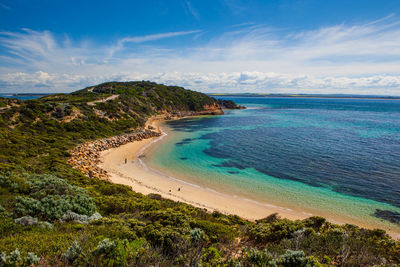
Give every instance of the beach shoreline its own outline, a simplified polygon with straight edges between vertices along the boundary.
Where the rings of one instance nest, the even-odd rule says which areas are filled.
[[[101,152],[101,164],[98,166],[108,172],[110,182],[131,186],[134,191],[144,194],[158,194],[165,198],[190,204],[200,208],[204,208],[211,212],[216,211],[226,214],[234,214],[252,221],[266,217],[271,214],[277,212],[282,216],[289,219],[305,219],[311,215],[305,214],[301,214],[285,207],[278,207],[250,200],[245,200],[236,196],[230,196],[224,193],[189,182],[179,178],[170,176],[149,167],[142,162],[141,158],[145,150],[154,145],[167,136],[160,126],[164,120],[153,117],[146,123],[146,127],[151,126],[161,132],[161,136],[133,142]],[[125,159],[127,159],[127,163],[125,165]]]
[[[247,198],[245,196],[231,195],[214,188],[204,187],[198,184],[186,180],[182,177],[168,175],[159,170],[147,166],[142,159],[145,157],[145,151],[150,148],[155,149],[156,144],[163,140],[167,135],[162,127],[164,121],[162,116],[157,116],[149,119],[146,124],[146,128],[149,126],[160,132],[161,136],[128,143],[124,145],[101,152],[101,158],[99,167],[107,171],[111,182],[129,186],[136,192],[144,194],[158,194],[165,198],[186,203],[201,208],[205,209],[210,212],[217,211],[226,214],[237,215],[245,219],[252,221],[264,218],[274,213],[278,213],[281,217],[293,220],[301,219],[305,219],[311,216],[323,216],[329,221],[338,224],[352,223],[364,228],[377,228],[376,226],[365,223],[348,221],[347,218],[330,218],[329,213],[323,214],[312,214],[283,206],[272,205],[263,201],[259,201]],[[399,239],[400,233],[390,231],[389,229],[384,229],[393,237]]]

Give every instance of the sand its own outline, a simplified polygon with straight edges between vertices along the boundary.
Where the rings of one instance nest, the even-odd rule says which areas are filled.
[[[282,207],[258,201],[251,200],[243,196],[231,195],[224,193],[215,189],[206,188],[186,181],[180,177],[171,177],[157,170],[149,168],[142,160],[145,150],[154,145],[167,136],[162,129],[162,120],[158,117],[154,117],[148,120],[147,125],[151,125],[164,134],[162,136],[143,140],[126,144],[119,147],[110,149],[102,152],[101,157],[102,162],[99,166],[107,171],[110,176],[111,182],[130,186],[135,191],[146,195],[151,193],[160,195],[165,198],[190,204],[197,207],[206,209],[208,211],[218,211],[225,214],[233,214],[252,221],[259,219],[264,218],[273,213],[277,213],[282,217],[290,219],[304,219],[310,217],[312,214],[297,210],[282,206]],[[365,224],[361,222],[356,222],[348,221],[348,218],[332,218],[328,212],[325,214],[317,214],[326,218],[331,222],[340,224],[351,223],[367,228],[377,228],[372,225]],[[388,229],[386,229],[389,234],[396,239],[400,238],[400,233],[392,232]]]
[[[157,170],[151,169],[143,163],[140,157],[149,146],[155,144],[160,140],[165,137],[165,133],[160,137],[152,138],[126,144],[117,148],[113,148],[102,152],[101,157],[102,162],[99,166],[106,170],[110,176],[110,180],[115,183],[131,186],[133,190],[146,195],[152,193],[158,194],[165,198],[183,202],[212,211],[218,211],[227,214],[234,214],[249,220],[254,220],[263,218],[273,213],[277,212],[283,217],[291,219],[303,219],[310,216],[284,207],[277,207],[264,203],[259,203],[255,201],[245,200],[237,196],[232,196],[218,192],[214,190],[196,185],[177,178],[165,175]],[[152,118],[148,123],[161,131],[160,126],[161,121],[156,118]],[[127,159],[127,163],[125,165],[125,159]]]

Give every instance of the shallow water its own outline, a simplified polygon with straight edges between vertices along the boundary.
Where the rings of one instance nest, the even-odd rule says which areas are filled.
[[[366,222],[374,226],[400,230],[400,100],[288,98],[230,98],[239,104],[247,106],[246,110],[227,111],[225,116],[214,116],[168,122],[168,130],[173,132],[153,154],[148,160],[150,164],[171,173],[178,173],[193,182],[208,187],[221,189],[232,194],[241,194],[252,199],[303,211],[307,214],[336,216],[342,218],[348,218],[350,222]]]

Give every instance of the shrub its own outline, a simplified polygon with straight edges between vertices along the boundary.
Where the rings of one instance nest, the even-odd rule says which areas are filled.
[[[38,226],[39,224],[39,228],[40,227],[44,229],[53,229],[54,227],[54,225],[46,221],[42,222],[39,222]]]
[[[59,119],[64,117],[65,115],[64,108],[60,106],[58,108],[57,106],[55,110],[52,114],[52,116],[56,117],[54,118],[59,118]]]
[[[181,252],[183,245],[187,243],[189,237],[185,233],[186,228],[173,227],[169,225],[164,227],[157,223],[153,225],[148,225],[143,229],[146,239],[155,247],[160,248],[163,253],[169,255],[175,255],[180,252]]]
[[[25,265],[30,266],[38,264],[40,261],[40,257],[39,257],[35,254],[31,252],[28,252],[27,256],[24,259],[24,261]]]
[[[89,219],[87,215],[82,215],[75,213],[71,211],[67,211],[65,214],[64,213],[60,219],[61,222],[74,222],[83,224],[87,224],[89,223]]]
[[[280,264],[284,266],[285,267],[293,267],[302,266],[303,263],[305,258],[305,255],[303,251],[297,251],[287,250],[285,254],[281,256],[280,261],[279,259]]]
[[[13,251],[8,255],[5,253],[0,253],[0,267],[7,266],[30,266],[38,264],[40,261],[40,257],[36,256],[33,252],[28,252],[26,256],[22,259],[20,252],[17,247],[14,251]]]
[[[37,225],[38,223],[38,219],[36,218],[34,218],[30,216],[23,216],[23,217],[15,219],[14,222],[25,226]]]
[[[69,264],[73,264],[76,259],[80,256],[82,252],[82,248],[81,247],[76,240],[72,243],[72,244],[63,255],[63,258],[67,260]]]
[[[117,246],[117,244],[113,241],[111,241],[107,238],[106,238],[101,241],[100,241],[98,245],[92,252],[93,255],[98,256],[112,254]]]
[[[303,224],[298,221],[292,221],[285,219],[277,219],[270,223],[266,223],[265,221],[258,221],[257,224],[253,224],[248,226],[248,234],[250,238],[254,240],[258,244],[265,244],[269,242],[278,242],[284,239],[291,238],[294,232],[303,228]]]
[[[219,223],[203,220],[198,220],[196,221],[191,223],[191,227],[196,227],[202,229],[207,235],[210,239],[211,242],[228,242],[234,239],[235,235],[235,230],[230,226]]]
[[[61,222],[72,222],[84,224],[88,224],[90,222],[101,219],[103,217],[97,212],[96,211],[93,215],[89,216],[85,215],[81,215],[71,211],[67,211],[60,219]]]
[[[206,266],[219,266],[222,260],[222,258],[218,249],[212,246],[205,249],[203,249],[203,256],[202,263]]]
[[[306,227],[310,227],[312,228],[317,232],[319,232],[323,226],[327,222],[325,218],[317,216],[313,216],[305,220],[304,221]]]
[[[9,217],[10,215],[4,207],[0,205],[0,218],[3,217],[3,218],[5,217]]]
[[[94,213],[96,208],[93,199],[87,194],[86,190],[76,186],[70,185],[67,181],[51,175],[30,175],[27,180],[28,187],[26,192],[29,196],[18,196],[15,210],[15,214],[19,216],[29,215],[41,218],[46,220],[53,221],[62,217],[66,212],[70,211],[82,215],[90,216]]]
[[[275,264],[274,258],[266,249],[261,251],[255,248],[251,248],[244,258],[244,264],[247,266],[252,266],[269,267],[276,266],[276,262]]]
[[[26,181],[26,179],[22,176],[15,173],[7,173],[3,174],[0,174],[0,186],[3,187],[10,189],[10,191],[15,192],[21,191],[25,190],[27,186]]]
[[[204,232],[199,228],[195,228],[190,231],[190,238],[192,243],[197,243],[203,240],[204,240],[205,236],[204,238]]]
[[[13,251],[8,255],[4,253],[1,253],[0,256],[0,266],[17,266],[22,265],[22,259],[19,251],[17,247],[14,251]]]
[[[320,264],[316,258],[312,257],[306,257],[303,251],[297,251],[287,250],[285,254],[281,256],[278,262],[284,267],[313,267],[311,266],[319,267],[323,265],[321,264]]]

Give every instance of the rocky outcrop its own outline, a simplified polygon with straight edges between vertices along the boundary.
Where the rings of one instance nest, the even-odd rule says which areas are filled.
[[[111,148],[115,148],[120,146],[134,141],[138,141],[149,138],[156,137],[162,135],[158,132],[147,129],[143,129],[132,133],[105,138],[82,144],[70,151],[72,157],[67,161],[72,167],[81,171],[87,175],[92,178],[105,179],[109,177],[106,171],[97,166],[100,164],[100,153]]]
[[[85,174],[92,178],[104,179],[108,179],[109,176],[106,171],[99,167],[101,157],[100,153],[111,148],[115,148],[128,143],[154,137],[160,136],[161,134],[155,130],[154,126],[148,125],[146,129],[141,129],[136,132],[97,140],[81,144],[72,150],[70,151],[71,157],[68,162],[72,167],[81,171]],[[216,103],[204,106],[202,111],[179,111],[171,113],[165,112],[158,119],[170,120],[177,119],[189,116],[212,115],[220,115],[224,114],[220,105]]]
[[[224,113],[220,105],[216,103],[214,103],[210,105],[205,105],[201,111],[192,111],[188,110],[172,112],[168,113],[168,111],[165,115],[165,120],[177,119],[185,117],[193,116],[212,115],[223,115]]]
[[[246,109],[246,107],[245,106],[237,105],[234,101],[230,100],[218,99],[218,103],[222,108],[227,109]]]

